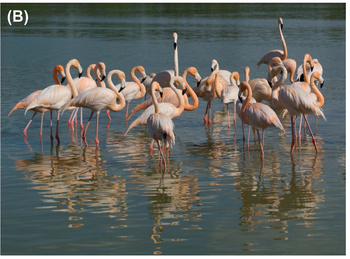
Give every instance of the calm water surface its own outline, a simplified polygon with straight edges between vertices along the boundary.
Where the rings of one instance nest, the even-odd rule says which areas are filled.
[[[2,4],[1,79],[2,150],[1,155],[1,254],[222,254],[245,255],[268,254],[345,254],[345,4],[273,4],[102,4],[98,5],[68,4],[38,4],[26,5]],[[142,65],[148,74],[166,69],[173,69],[173,50],[172,33],[176,31],[178,36],[180,74],[186,67],[195,66],[203,78],[210,74],[211,59],[217,59],[222,69],[239,72],[242,77],[244,66],[250,66],[252,78],[267,77],[267,66],[263,65],[258,69],[256,64],[265,53],[272,49],[282,49],[277,24],[278,17],[283,17],[288,56],[301,64],[304,54],[309,53],[323,65],[325,82],[322,92],[325,97],[324,112],[328,121],[319,118],[317,138],[319,153],[316,154],[309,135],[302,134],[301,146],[291,155],[289,151],[291,139],[288,116],[282,120],[287,133],[270,128],[265,133],[265,160],[261,163],[259,146],[252,138],[249,151],[243,146],[241,122],[237,119],[237,130],[227,128],[227,117],[222,103],[216,99],[213,103],[213,125],[205,128],[203,121],[206,104],[201,98],[198,108],[175,119],[176,146],[172,149],[166,172],[160,168],[157,153],[152,156],[147,152],[150,139],[145,125],[136,127],[125,137],[125,109],[113,114],[110,128],[106,127],[109,118],[101,111],[99,132],[100,146],[97,150],[94,143],[94,118],[87,134],[89,146],[85,146],[79,137],[80,128],[73,132],[69,130],[67,121],[71,112],[66,112],[61,118],[60,130],[61,144],[50,144],[49,112],[44,115],[44,129],[42,142],[39,137],[40,115],[36,116],[29,129],[27,139],[23,139],[23,130],[33,113],[24,116],[21,109],[7,116],[12,107],[31,92],[53,84],[52,71],[56,64],[66,65],[71,58],[77,58],[85,70],[92,63],[105,62],[107,70],[122,69],[130,82],[129,72],[133,66]],[[29,17],[28,25],[7,23],[8,10],[27,10]],[[310,124],[315,130],[315,119],[310,115]],[[143,100],[130,102],[131,109]],[[86,123],[90,112],[86,110],[83,117]],[[189,84],[194,85],[194,79],[188,76]]]

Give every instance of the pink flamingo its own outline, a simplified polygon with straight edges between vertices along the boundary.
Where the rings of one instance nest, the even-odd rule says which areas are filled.
[[[312,141],[314,145],[316,152],[318,152],[315,139],[305,114],[311,114],[317,117],[322,116],[326,121],[326,119],[322,111],[317,105],[312,95],[301,87],[296,86],[295,83],[290,85],[286,85],[282,86],[287,77],[287,69],[283,66],[274,66],[271,71],[268,78],[269,83],[273,77],[281,73],[283,74],[278,81],[273,85],[272,96],[272,102],[276,108],[280,108],[281,109],[286,108],[291,116],[292,138],[291,148],[290,152],[292,153],[295,143],[296,136],[295,123],[295,117],[302,114],[308,127],[312,137]]]
[[[252,94],[250,86],[246,81],[242,81],[240,85],[241,92],[247,90],[247,97],[244,102],[240,111],[241,118],[244,123],[251,126],[257,130],[258,137],[261,150],[261,159],[265,158],[264,157],[263,144],[264,146],[264,132],[267,127],[273,126],[284,131],[284,129],[282,125],[275,112],[268,106],[264,104],[260,103],[250,103],[251,97],[252,99]],[[262,141],[260,138],[259,129],[262,129]]]
[[[126,112],[125,119],[127,118],[128,112],[129,104],[131,100],[136,100],[141,98],[145,95],[146,91],[146,89],[144,85],[143,86],[143,82],[146,78],[146,74],[145,69],[141,66],[135,66],[131,71],[131,78],[135,81],[133,82],[126,82],[125,84],[125,88],[122,89],[120,93],[124,96],[126,104]],[[140,83],[140,81],[135,75],[135,71],[139,72],[142,76],[142,80]],[[121,89],[121,84],[116,85],[116,89]],[[111,119],[109,115],[109,111],[107,111],[107,113],[111,121]]]
[[[99,146],[98,133],[99,114],[102,109],[107,109],[115,112],[119,111],[124,108],[125,104],[125,98],[120,92],[124,89],[125,85],[125,75],[122,71],[118,70],[113,70],[108,73],[107,78],[107,84],[112,90],[102,87],[91,88],[91,89],[84,91],[70,100],[65,104],[61,108],[62,113],[70,107],[82,107],[87,108],[91,110],[91,114],[87,123],[85,129],[82,134],[82,138],[87,146],[86,136],[86,132],[88,128],[89,124],[94,113],[96,113],[96,133],[95,138],[96,146]],[[121,84],[121,88],[118,90],[111,80],[112,75],[116,74]],[[117,105],[117,97],[121,101]]]
[[[87,77],[75,78],[74,81],[78,94],[82,92],[92,88],[97,87],[97,83],[98,81],[101,87],[106,87],[103,81],[103,80],[106,75],[105,68],[106,68],[104,63],[99,61],[98,65],[94,64],[91,64],[88,68],[86,74],[87,72]],[[75,108],[68,122],[73,128],[73,123],[76,117],[79,108]],[[81,107],[80,112],[80,125],[82,131],[83,129],[83,111]],[[96,80],[96,81],[92,78],[90,72],[93,69]],[[102,74],[102,80],[100,77],[101,72]]]
[[[239,89],[237,85],[237,84],[241,84],[239,82],[239,73],[237,72],[232,72],[230,76],[230,83],[231,84],[226,87],[220,92],[219,93],[218,87],[215,87],[216,95],[221,99],[222,103],[226,106],[228,121],[228,127],[231,128],[229,116],[229,104],[232,103],[234,104],[234,124],[236,129],[236,103],[238,99],[238,95]]]
[[[216,67],[216,69],[212,72],[210,76],[203,79],[199,85],[200,86],[194,87],[192,88],[197,95],[199,97],[203,98],[203,100],[207,101],[206,112],[205,110],[204,121],[204,125],[208,124],[209,126],[211,123],[211,101],[217,98],[215,87],[218,87],[218,92],[222,92],[222,91],[227,85],[225,81],[220,77],[218,67]],[[215,83],[214,81],[215,78]]]
[[[196,80],[198,85],[200,83],[201,79],[200,75],[195,67],[189,67],[183,72],[182,77],[184,78],[186,85],[187,92],[192,99],[194,104],[190,104],[187,95],[183,94],[183,96],[185,103],[185,108],[183,108],[187,111],[191,111],[197,108],[198,106],[198,98],[194,91],[192,89],[188,84],[186,78],[187,73],[191,74]],[[179,101],[175,93],[170,87],[167,87],[163,89],[162,90],[163,93],[161,98],[159,93],[157,92],[155,95],[158,102],[169,102],[173,104],[177,107],[179,106]],[[128,121],[132,115],[139,110],[143,110],[147,108],[152,105],[153,105],[153,99],[152,97],[147,100],[137,105],[129,114],[127,118]],[[182,91],[179,88],[178,91]]]
[[[20,108],[25,110],[28,106],[42,90],[37,90],[26,97],[15,105],[8,115],[9,117],[13,111],[18,109]],[[54,81],[57,85],[61,85],[65,79],[65,77],[64,68],[60,65],[56,65],[53,71],[53,75]],[[41,118],[40,131],[39,135],[42,137],[43,117],[45,112],[49,111],[48,109],[42,108],[33,108],[34,113],[32,117],[23,131],[25,138],[27,135],[27,130],[33,119],[38,112],[41,114]],[[61,82],[58,78],[57,73],[60,73],[61,77]],[[52,131],[52,120],[51,123],[51,137],[53,140]]]
[[[147,126],[149,134],[152,138],[152,143],[155,139],[157,141],[159,153],[164,163],[164,167],[166,167],[165,152],[165,148],[171,148],[173,143],[175,145],[175,136],[173,130],[174,128],[174,124],[170,117],[165,114],[160,112],[159,104],[155,95],[156,90],[162,92],[158,82],[153,82],[151,86],[151,94],[153,99],[154,107],[155,112],[150,115],[147,120]],[[163,152],[161,149],[161,142],[162,142]]]
[[[230,71],[226,70],[220,70],[219,67],[218,61],[215,59],[212,60],[211,71],[213,72],[214,70],[218,70],[219,72],[220,77],[225,81],[228,86],[229,84],[230,86],[231,82],[230,78],[232,73]]]
[[[262,64],[268,64],[273,57],[280,57],[282,61],[283,60],[287,59],[288,54],[287,49],[286,43],[282,32],[283,26],[283,20],[280,16],[280,18],[278,18],[278,26],[281,39],[283,47],[283,51],[281,50],[272,50],[270,51],[262,57],[260,61],[257,63],[258,67]]]
[[[56,138],[59,144],[60,140],[58,132],[59,126],[59,110],[62,106],[64,104],[73,97],[77,96],[78,94],[75,87],[74,88],[74,83],[70,73],[71,65],[78,70],[80,77],[82,73],[82,69],[78,60],[72,58],[67,64],[65,70],[66,78],[68,82],[70,87],[63,85],[53,85],[49,86],[42,90],[28,106],[25,111],[25,115],[28,110],[35,108],[45,108],[50,110],[51,122],[52,127],[52,110],[57,111]],[[53,143],[53,137],[51,134],[51,143]]]

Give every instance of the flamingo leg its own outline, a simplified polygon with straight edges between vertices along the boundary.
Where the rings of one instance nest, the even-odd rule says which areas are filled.
[[[226,105],[228,120],[228,128],[231,128],[229,114],[229,108],[228,104]]]
[[[264,135],[265,129],[262,129],[262,147],[264,144]],[[259,131],[258,130],[258,132],[259,132]]]
[[[243,142],[245,142],[244,129],[244,124],[242,120],[242,128],[243,138]]]
[[[96,147],[97,147],[99,146],[98,133],[99,116],[99,112],[96,112],[96,133],[95,137]]]
[[[32,117],[29,121],[27,125],[23,131],[24,136],[27,136],[27,130],[33,119],[37,113],[38,112],[34,112],[33,116]]]
[[[53,138],[54,140],[52,129],[52,124],[53,126],[52,119],[52,112],[50,109],[50,121],[51,135],[50,133],[51,144],[53,144]]]
[[[316,131],[315,135],[318,134],[317,121],[317,117],[315,117],[315,125]]]
[[[208,124],[207,123],[207,115],[209,106],[209,102],[208,101],[206,108],[204,119],[204,125]]]
[[[303,114],[305,121],[312,137],[312,141],[314,145],[316,152],[316,153],[318,152],[316,144],[316,140],[313,134],[307,118],[304,114]]]
[[[302,120],[302,116],[300,116],[300,120],[299,131],[298,135],[299,137],[299,144],[301,147],[301,134]]]
[[[162,151],[161,150],[160,140],[157,140],[158,145],[158,149],[160,153],[161,160],[163,160],[164,163],[164,167],[166,167],[166,163],[164,155]],[[161,164],[161,163],[160,161],[160,166]]]
[[[208,119],[208,127],[211,123],[211,100],[209,103]]]
[[[127,102],[126,112],[125,119],[125,121],[128,115],[129,102]]]
[[[59,130],[59,111],[57,111],[57,116],[56,131],[56,139],[58,142],[59,144],[60,142],[60,140],[58,132]]]
[[[236,121],[236,102],[234,102],[234,120],[235,128],[235,132],[237,130]]]
[[[111,120],[110,111],[111,110],[107,110],[106,113],[109,119],[110,120]]]
[[[290,153],[292,153],[295,143],[295,139],[293,138],[295,138],[294,131],[294,116],[290,116],[291,118],[291,123],[292,137],[292,141],[291,146]]]
[[[264,159],[264,156],[263,145],[260,138],[259,130],[257,130],[257,133],[260,146],[261,150],[261,156],[260,154],[261,159]]]
[[[249,142],[250,134],[250,130],[251,126],[249,126],[248,129],[248,133],[247,144],[247,148],[249,152]]]
[[[85,130],[84,130],[82,135],[81,136],[84,141],[85,145],[88,145],[86,139],[86,132],[90,123],[92,117],[94,112],[91,112],[91,114],[85,128]]]
[[[84,129],[83,122],[83,110],[81,106],[80,111],[81,111],[80,114],[80,127],[82,131]]]
[[[43,122],[43,119],[44,113],[41,113],[41,120],[40,131],[39,136],[42,137]]]
[[[69,117],[68,123],[71,127],[72,124],[73,114],[75,113],[75,109],[74,109],[71,114],[70,119]]]

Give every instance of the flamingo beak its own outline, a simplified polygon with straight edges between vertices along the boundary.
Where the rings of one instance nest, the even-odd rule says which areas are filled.
[[[320,88],[322,88],[323,87],[324,81],[320,84]]]
[[[177,46],[177,44],[178,43],[174,42],[174,50],[176,50]]]
[[[141,84],[142,83],[145,81],[146,77],[142,78]]]
[[[272,89],[272,84],[269,80],[268,83],[269,85]]]
[[[240,102],[242,103],[243,102],[242,97],[241,98],[242,92],[240,90],[238,96]]]
[[[123,90],[124,90],[125,87],[121,87],[118,92],[119,93]]]
[[[187,90],[187,88],[186,88],[182,90],[182,95],[186,94]]]
[[[158,92],[160,93],[160,96],[162,99],[163,95],[163,91]]]
[[[201,82],[201,80],[200,80],[198,81],[197,82],[197,86],[198,88]]]
[[[283,30],[283,23],[281,23],[281,30]]]
[[[62,77],[61,81],[61,85],[65,80],[65,77]]]
[[[83,73],[81,73],[83,72],[79,73],[79,78],[81,78],[81,77]]]
[[[102,75],[101,80],[102,82],[104,80],[106,76],[104,75]]]

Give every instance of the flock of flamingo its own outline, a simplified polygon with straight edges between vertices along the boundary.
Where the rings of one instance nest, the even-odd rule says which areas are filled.
[[[278,18],[278,28],[284,50],[271,50],[261,58],[257,65],[268,64],[268,77],[249,80],[250,68],[244,67],[245,81],[239,82],[239,72],[232,72],[225,70],[220,70],[218,62],[214,59],[211,66],[212,73],[203,80],[195,67],[189,67],[179,77],[177,43],[177,33],[173,33],[174,45],[174,70],[167,70],[148,76],[142,66],[136,66],[131,71],[132,82],[126,82],[124,73],[120,70],[112,70],[106,76],[106,67],[104,63],[92,64],[87,68],[87,77],[82,77],[82,68],[78,60],[73,59],[68,62],[65,69],[60,64],[53,69],[53,77],[56,84],[34,92],[29,95],[14,106],[9,115],[18,108],[35,111],[33,116],[23,131],[26,137],[28,127],[37,113],[41,114],[40,136],[42,136],[43,114],[50,110],[51,142],[53,144],[52,121],[52,112],[57,111],[56,140],[60,142],[59,133],[59,117],[66,110],[73,110],[68,122],[72,129],[77,121],[78,110],[81,106],[80,117],[81,137],[87,146],[86,133],[93,114],[96,113],[96,130],[95,143],[99,145],[98,134],[99,114],[102,109],[107,109],[107,114],[111,122],[109,111],[119,112],[126,106],[125,118],[127,122],[136,111],[145,110],[127,128],[125,135],[134,127],[138,125],[147,125],[149,133],[153,140],[149,149],[153,150],[153,142],[157,141],[160,160],[166,167],[166,157],[175,140],[173,119],[180,116],[184,110],[191,111],[197,108],[199,103],[198,96],[207,102],[204,118],[204,125],[211,125],[211,102],[218,97],[226,107],[228,120],[230,123],[228,105],[232,103],[234,108],[234,122],[236,130],[236,112],[242,121],[243,141],[245,141],[244,132],[244,124],[249,125],[247,144],[249,148],[249,141],[250,125],[257,132],[261,153],[261,159],[264,159],[264,133],[266,128],[272,126],[285,131],[275,111],[268,105],[260,103],[264,100],[272,103],[275,108],[284,109],[283,116],[288,112],[291,118],[292,140],[290,152],[292,152],[297,141],[296,117],[300,115],[299,136],[299,142],[301,137],[301,125],[303,116],[317,153],[316,141],[307,119],[308,114],[326,119],[321,108],[325,99],[316,85],[318,81],[322,87],[324,81],[322,77],[323,69],[317,59],[312,59],[309,54],[305,54],[302,64],[297,70],[296,61],[287,57],[287,47],[282,33],[283,25],[283,19]],[[87,108],[91,110],[91,114],[84,129],[83,125],[82,108]],[[130,101],[142,98],[145,97],[145,101],[139,104],[128,113]],[[186,79],[188,73],[196,79],[197,85],[190,87]],[[70,72],[71,66],[79,71],[79,77],[73,79]],[[116,86],[112,81],[112,75],[116,75],[120,83]],[[142,75],[141,80],[135,76],[136,71]],[[290,85],[285,82],[290,73]],[[151,93],[151,98],[146,100],[146,93]],[[68,85],[62,85],[64,78],[68,81]],[[108,85],[110,89],[106,88],[104,81],[105,77]],[[258,129],[263,130],[261,138]],[[96,80],[91,77],[92,70]],[[192,105],[188,100],[192,97]],[[61,77],[61,82],[58,77],[59,73]]]

